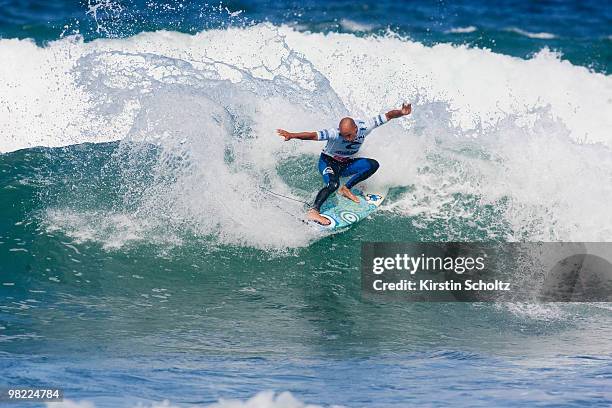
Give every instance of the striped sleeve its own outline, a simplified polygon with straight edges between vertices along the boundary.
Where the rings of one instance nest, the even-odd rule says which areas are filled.
[[[337,129],[329,128],[331,129],[324,129],[316,132],[317,134],[317,140],[321,141],[325,141],[335,137],[338,133]]]
[[[368,131],[370,131],[379,126],[389,121],[388,120],[385,114],[380,114],[373,117],[372,117],[366,121],[366,125],[368,129]]]
[[[374,121],[375,127],[380,126],[388,121],[386,114],[380,114],[371,119]]]

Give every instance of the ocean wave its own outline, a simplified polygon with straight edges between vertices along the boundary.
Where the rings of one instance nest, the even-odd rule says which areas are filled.
[[[191,35],[168,32],[143,33],[131,38],[82,42],[77,37],[56,41],[41,49],[28,40],[0,40],[0,55],[14,64],[0,66],[5,82],[0,83],[3,112],[1,149],[7,151],[39,145],[56,146],[93,141],[121,140],[113,159],[121,175],[120,191],[129,208],[100,213],[108,222],[99,224],[91,214],[68,206],[49,209],[47,224],[79,239],[101,240],[109,250],[145,237],[149,232],[167,224],[169,232],[186,228],[200,236],[214,236],[221,243],[262,248],[303,247],[318,237],[300,226],[301,205],[273,202],[258,189],[259,184],[309,202],[321,181],[313,165],[321,146],[316,143],[283,143],[273,131],[279,127],[298,130],[333,126],[343,114],[370,115],[411,100],[415,111],[409,118],[398,120],[375,132],[362,153],[377,158],[382,168],[368,184],[374,187],[409,189],[384,208],[390,216],[410,217],[426,226],[441,219],[454,223],[463,220],[486,236],[514,240],[612,240],[612,220],[606,204],[612,193],[605,182],[612,174],[609,97],[612,78],[560,60],[560,55],[545,49],[526,61],[487,50],[443,44],[430,47],[398,37],[360,37],[350,34],[312,34],[267,24],[241,29],[213,30]],[[444,239],[468,239],[464,229],[447,227]],[[496,215],[474,215],[490,206]],[[103,233],[94,229],[104,224]]]

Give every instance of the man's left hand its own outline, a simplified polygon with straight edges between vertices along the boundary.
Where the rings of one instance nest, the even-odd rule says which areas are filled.
[[[403,103],[402,106],[401,110],[401,114],[404,116],[410,114],[411,112],[411,104],[409,103]]]

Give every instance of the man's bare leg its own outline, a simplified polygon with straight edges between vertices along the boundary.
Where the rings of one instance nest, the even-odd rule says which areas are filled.
[[[344,185],[339,188],[338,193],[339,194],[355,202],[356,203],[360,203],[359,199],[356,195],[351,192],[352,191],[345,186],[347,185]]]
[[[328,225],[332,222],[331,221],[325,217],[322,216],[316,209],[312,208],[308,210],[307,215],[308,219],[316,222],[322,225]]]

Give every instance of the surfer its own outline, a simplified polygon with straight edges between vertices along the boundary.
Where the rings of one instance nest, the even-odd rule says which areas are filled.
[[[392,110],[385,114],[381,114],[367,120],[363,120],[349,117],[342,118],[337,128],[330,128],[314,132],[289,132],[283,129],[277,129],[277,133],[287,141],[293,139],[323,141],[328,141],[320,156],[318,167],[319,171],[322,175],[325,186],[318,192],[313,205],[307,212],[307,218],[323,225],[329,225],[331,221],[320,214],[320,207],[330,195],[337,190],[339,194],[359,204],[359,198],[351,192],[351,188],[360,182],[368,178],[376,172],[380,165],[375,159],[355,157],[366,137],[373,129],[385,123],[391,119],[402,117],[411,113],[411,104],[404,103],[400,109]],[[340,177],[346,177],[353,175],[342,187],[339,183]]]

